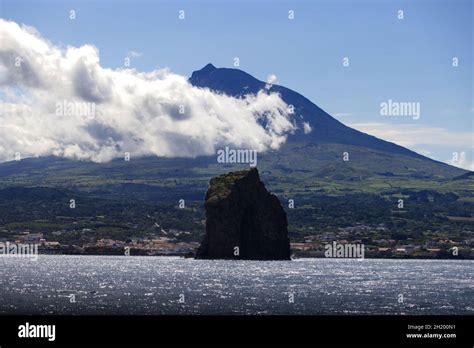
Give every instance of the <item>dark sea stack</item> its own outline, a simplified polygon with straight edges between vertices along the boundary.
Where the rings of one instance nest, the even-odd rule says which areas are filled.
[[[290,247],[287,229],[287,217],[277,197],[267,191],[262,181],[260,181],[258,170],[254,169],[228,173],[211,179],[205,202],[206,216],[206,234],[196,254],[196,259],[235,259],[258,260],[290,260]]]

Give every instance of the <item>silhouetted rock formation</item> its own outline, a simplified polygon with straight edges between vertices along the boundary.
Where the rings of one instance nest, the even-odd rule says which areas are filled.
[[[254,169],[228,173],[211,179],[205,202],[206,216],[206,235],[197,252],[196,259],[238,259],[261,260],[290,260],[290,246],[287,234],[287,220],[286,215],[277,197],[267,191],[259,177],[258,170]]]

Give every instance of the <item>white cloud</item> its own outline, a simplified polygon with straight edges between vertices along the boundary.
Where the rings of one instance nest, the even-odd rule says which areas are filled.
[[[216,149],[227,145],[264,151],[270,148],[275,149],[285,142],[287,134],[295,129],[287,111],[288,107],[277,94],[261,91],[257,94],[238,99],[191,86],[185,77],[163,70],[140,72],[133,69],[109,69],[101,66],[98,49],[90,45],[62,48],[57,47],[40,36],[34,29],[0,19],[0,150],[0,160],[11,160],[15,152],[19,152],[22,157],[52,155],[91,160],[100,162],[123,156],[124,152],[130,152],[131,156],[151,155],[184,157],[215,154]],[[93,117],[59,115],[56,110],[58,103],[73,105],[71,110],[84,110],[76,105],[94,106]],[[16,67],[19,58],[22,62]]]
[[[267,76],[267,81],[265,81],[269,84],[273,84],[277,82],[277,80],[278,80],[276,75],[275,74],[271,74]]]
[[[278,81],[277,76],[273,74],[271,74],[267,76],[266,84],[265,87],[267,90],[271,89],[272,85]]]
[[[423,125],[403,124],[369,123],[354,123],[348,125],[358,130],[395,143],[407,147],[411,147],[421,145],[440,145],[455,146],[463,148],[472,148],[474,132],[454,132],[443,128],[435,127],[428,127]]]
[[[465,152],[464,151],[457,154],[457,158],[455,160],[454,158],[447,162],[451,165],[466,169],[473,171],[474,171],[474,161],[470,161],[468,160]]]
[[[438,127],[428,127],[423,125],[403,124],[367,123],[355,123],[348,126],[363,132],[414,150],[428,157],[435,158],[429,150],[420,150],[418,146],[442,146],[448,149],[465,149],[466,151],[474,149],[474,132],[464,131],[452,131]],[[474,162],[469,160],[463,151],[464,155],[461,155],[457,161],[447,161],[449,164],[469,170],[474,170]]]
[[[303,126],[304,134],[309,134],[312,130],[312,128],[308,122],[303,122]]]

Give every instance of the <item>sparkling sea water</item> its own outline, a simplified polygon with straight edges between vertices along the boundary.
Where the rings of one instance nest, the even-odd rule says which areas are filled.
[[[244,261],[198,260],[168,257],[83,256],[40,255],[37,260],[5,257],[0,259],[0,314],[145,314],[162,315],[191,314],[195,315],[244,314],[317,314],[474,314],[474,260],[409,260],[367,259],[363,260],[347,259],[301,259],[290,261]]]

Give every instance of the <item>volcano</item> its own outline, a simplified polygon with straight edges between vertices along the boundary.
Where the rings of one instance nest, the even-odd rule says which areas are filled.
[[[357,158],[363,162],[366,170],[373,173],[394,172],[425,176],[438,175],[450,177],[464,173],[464,170],[433,160],[401,146],[378,138],[351,128],[341,123],[315,104],[300,94],[288,88],[277,85],[270,85],[239,69],[223,68],[216,68],[213,64],[208,64],[200,70],[194,72],[188,82],[197,87],[208,88],[214,91],[235,97],[242,97],[247,94],[255,94],[262,90],[278,93],[285,102],[293,107],[295,119],[298,128],[294,133],[289,135],[287,144],[283,146],[282,150],[290,148],[311,157],[320,157],[324,152],[330,157],[341,157],[341,151],[357,154]],[[313,170],[332,168],[336,171],[341,163],[319,163]],[[310,125],[311,132],[306,132],[304,124]],[[369,163],[377,164],[377,168]],[[355,167],[359,167],[356,161]]]
[[[343,181],[351,181],[376,177],[447,180],[464,175],[467,171],[431,159],[398,145],[355,130],[338,121],[311,101],[291,89],[277,85],[269,86],[264,82],[239,69],[217,68],[212,64],[208,64],[200,70],[193,72],[188,82],[197,87],[205,88],[234,97],[239,97],[262,90],[278,93],[287,104],[293,106],[297,130],[288,136],[286,143],[277,150],[272,150],[258,155],[259,168],[262,174],[262,180],[286,181],[292,185],[304,185],[316,178]],[[113,185],[121,185],[120,190],[133,190],[137,184],[129,182],[138,178],[144,186],[153,178],[175,176],[197,179],[189,181],[191,186],[184,191],[187,195],[191,194],[189,188],[196,188],[196,183],[200,185],[199,190],[205,191],[209,178],[235,168],[216,164],[216,156],[204,156],[196,158],[163,158],[151,157],[135,158],[131,167],[120,158],[107,163],[94,163],[54,157],[26,158],[19,161],[0,163],[0,177],[6,187],[12,184],[42,185],[76,187],[76,182],[81,188],[83,178],[88,177],[87,185],[101,186],[99,191],[103,192],[103,183],[113,180]],[[309,124],[311,132],[305,132],[304,124]],[[148,193],[149,189],[137,188]],[[176,195],[184,195],[177,190]],[[126,166],[126,175],[123,171]],[[293,177],[287,178],[290,173]]]

